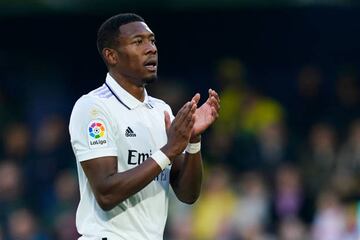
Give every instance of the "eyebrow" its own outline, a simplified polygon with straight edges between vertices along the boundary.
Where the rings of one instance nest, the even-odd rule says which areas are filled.
[[[132,39],[140,37],[141,38],[143,38],[146,37],[144,38],[149,37],[155,37],[155,34],[153,33],[149,33],[147,34],[137,34],[130,37]]]

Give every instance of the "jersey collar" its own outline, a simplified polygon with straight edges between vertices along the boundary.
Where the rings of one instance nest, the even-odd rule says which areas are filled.
[[[149,98],[146,89],[144,88],[145,97],[143,102],[140,101],[133,96],[118,84],[114,78],[108,73],[107,74],[105,84],[111,89],[109,89],[122,104],[129,109],[134,109],[139,106],[148,106],[149,104]]]

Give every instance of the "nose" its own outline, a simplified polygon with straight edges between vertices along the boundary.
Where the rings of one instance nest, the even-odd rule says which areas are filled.
[[[156,54],[157,52],[157,48],[155,44],[151,42],[147,42],[149,43],[147,44],[146,45],[145,51],[146,55],[151,54]]]

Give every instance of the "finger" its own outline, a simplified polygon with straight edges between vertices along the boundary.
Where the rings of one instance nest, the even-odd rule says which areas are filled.
[[[210,108],[212,109],[211,114],[214,118],[215,121],[216,117],[217,119],[219,115],[219,111],[214,107]]]
[[[190,119],[189,123],[187,125],[185,130],[186,132],[187,137],[190,137],[192,133],[194,124],[195,124],[195,115],[193,115]]]
[[[210,95],[216,98],[219,103],[220,101],[220,99],[218,93],[214,90],[210,89],[210,93],[211,91]]]
[[[165,125],[166,130],[168,130],[169,129],[171,125],[170,116],[168,112],[166,111],[164,111],[164,115]]]
[[[200,99],[200,94],[198,93],[196,93],[192,99],[192,102],[193,100],[196,104],[197,105]]]
[[[178,125],[183,123],[189,114],[191,114],[191,112],[190,112],[194,104],[195,103],[189,102],[187,102],[178,112],[175,118],[176,120],[175,124],[177,124]]]
[[[220,109],[220,104],[217,99],[213,96],[212,96],[210,100],[211,100],[211,105],[215,107],[217,111]]]
[[[190,125],[192,120],[195,119],[195,112],[197,108],[196,104],[194,103],[193,103],[190,110],[188,114],[182,123],[179,124],[179,127],[183,127],[184,129],[193,128],[190,126],[189,128],[189,124]]]

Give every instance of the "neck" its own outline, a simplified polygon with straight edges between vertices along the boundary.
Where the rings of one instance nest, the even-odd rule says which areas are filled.
[[[145,95],[144,86],[138,86],[133,83],[133,81],[127,79],[127,78],[116,72],[111,70],[109,70],[109,74],[110,74],[112,78],[114,78],[117,83],[124,89],[137,99],[142,102],[144,101]]]

